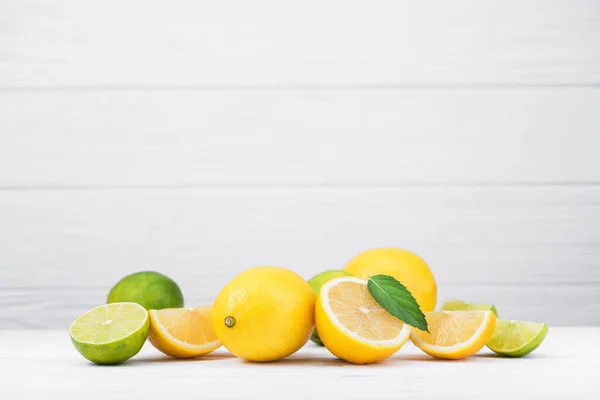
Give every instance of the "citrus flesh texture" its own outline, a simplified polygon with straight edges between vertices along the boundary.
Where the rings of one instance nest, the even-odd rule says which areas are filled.
[[[107,303],[122,302],[135,302],[147,309],[179,308],[184,306],[184,302],[182,293],[177,283],[170,278],[157,272],[151,271],[142,271],[124,277],[111,289],[107,298]]]
[[[236,356],[250,361],[265,362],[278,360],[294,353],[308,341],[314,329],[315,294],[306,281],[294,272],[284,268],[267,266],[251,268],[234,277],[222,290],[218,295],[213,306],[212,319],[216,335],[226,348]]]
[[[498,319],[494,333],[487,343],[487,347],[496,353],[503,356],[510,357],[521,357],[531,353],[542,343],[548,332],[548,326],[543,323],[510,320]]]
[[[153,346],[163,353],[176,358],[192,358],[207,354],[219,348],[221,344],[214,331],[211,318],[212,305],[204,305],[192,309],[184,308],[175,308],[149,311],[150,323],[150,329],[148,339]]]
[[[343,270],[354,276],[367,280],[369,277],[382,274],[391,276],[404,285],[412,294],[423,311],[432,311],[435,309],[437,297],[437,286],[433,274],[425,261],[415,254],[407,250],[396,248],[378,248],[365,251],[352,258],[347,264]]]
[[[460,300],[451,299],[449,300],[445,300],[441,310],[450,311],[455,311],[459,310],[466,311],[487,310],[492,311],[497,318],[498,316],[497,310],[493,304],[481,303],[473,303]]]
[[[316,275],[312,278],[308,280],[308,283],[311,287],[316,295],[318,295],[322,286],[328,281],[334,278],[339,277],[346,276],[350,276],[350,274],[344,271],[340,270],[329,270],[320,273]],[[318,335],[317,329],[315,329],[311,337],[311,341],[321,346],[324,346]]]
[[[410,337],[412,342],[426,353],[436,358],[445,359],[461,359],[476,353],[483,347],[493,334],[496,322],[495,314],[491,311],[441,311],[437,312],[425,312],[429,332],[413,329]]]
[[[119,364],[136,355],[142,347],[146,340],[149,328],[149,320],[147,311],[137,303],[114,303],[96,307],[79,316],[71,325],[69,331],[72,343],[85,358],[97,364]]]
[[[370,294],[367,287],[367,281],[354,277],[339,277],[329,281],[322,287],[318,297],[315,312],[316,324],[321,339],[328,350],[337,357],[355,364],[365,364],[381,361],[389,357],[399,350],[409,337],[411,330],[410,326],[390,314],[378,304]]]

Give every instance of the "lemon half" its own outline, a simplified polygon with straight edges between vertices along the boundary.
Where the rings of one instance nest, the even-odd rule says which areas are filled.
[[[367,289],[367,281],[354,277],[341,277],[330,280],[322,287],[317,300],[315,315],[316,325],[321,339],[326,347],[336,356],[349,362],[357,364],[365,364],[380,361],[389,357],[399,350],[409,337],[411,330],[410,326],[390,314],[377,303]]]

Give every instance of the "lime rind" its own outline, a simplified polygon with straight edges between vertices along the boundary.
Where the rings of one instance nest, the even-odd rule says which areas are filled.
[[[324,345],[320,338],[316,329],[315,329],[312,334],[310,340],[314,342],[316,344],[320,346],[324,346]]]
[[[460,300],[451,299],[445,301],[442,307],[442,310],[449,311],[454,311],[458,310],[467,311],[488,311],[486,310],[492,311],[498,318],[498,312],[493,304],[483,303],[473,303]]]
[[[531,353],[539,347],[547,335],[549,330],[547,324],[541,323],[498,319],[495,331],[487,344],[488,348],[497,354],[506,357],[522,357]]]

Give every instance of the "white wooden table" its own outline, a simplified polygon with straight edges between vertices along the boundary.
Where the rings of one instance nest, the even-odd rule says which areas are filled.
[[[193,360],[181,361],[168,358],[147,344],[135,358],[120,366],[96,366],[83,359],[71,345],[66,329],[62,331],[0,331],[0,399],[114,399],[125,398],[164,399],[187,398],[209,399],[268,398],[297,399],[328,398],[358,399],[453,398],[565,398],[600,398],[600,344],[600,328],[551,328],[547,339],[535,353],[523,359],[507,359],[495,357],[485,349],[478,355],[462,361],[437,361],[423,354],[409,342],[392,358],[382,363],[364,366],[351,365],[335,358],[325,349],[309,343],[298,353],[282,361],[266,364],[249,363],[233,357],[223,348],[211,355]]]

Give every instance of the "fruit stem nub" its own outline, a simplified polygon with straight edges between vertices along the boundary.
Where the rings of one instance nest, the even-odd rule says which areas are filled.
[[[235,317],[227,316],[224,321],[226,326],[230,328],[232,328],[236,323]]]

